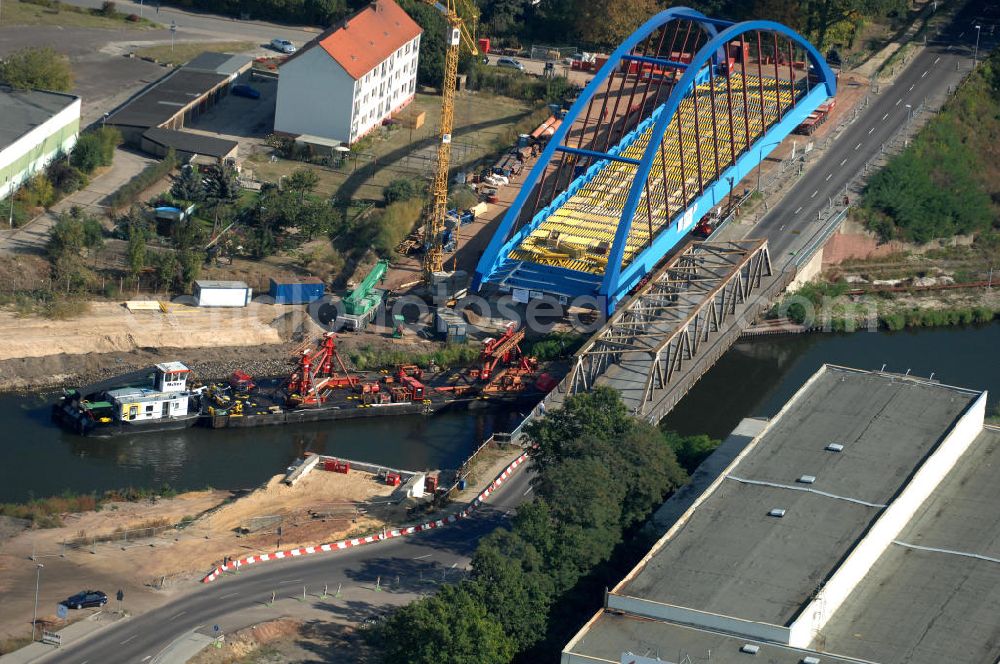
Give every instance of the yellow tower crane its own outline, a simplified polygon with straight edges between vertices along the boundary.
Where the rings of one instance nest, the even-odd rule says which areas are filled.
[[[432,204],[424,240],[426,249],[423,264],[424,278],[429,285],[432,273],[442,271],[444,264],[444,250],[442,244],[448,205],[448,176],[450,164],[451,144],[454,121],[454,102],[456,93],[458,61],[462,42],[474,56],[478,56],[478,45],[474,36],[479,12],[466,0],[447,0],[443,3],[433,0],[422,0],[443,13],[449,25],[446,40],[447,47],[442,92],[442,106],[436,169],[432,189]],[[465,18],[459,14],[459,3]]]

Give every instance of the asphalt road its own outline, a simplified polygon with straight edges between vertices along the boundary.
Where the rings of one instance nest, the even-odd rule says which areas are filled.
[[[141,3],[121,0],[117,4],[119,12],[142,14],[143,18],[169,26],[174,22],[177,27],[177,38],[190,40],[194,37],[202,37],[205,41],[218,40],[254,40],[265,45],[278,36],[292,41],[299,48],[321,32],[318,27],[308,26],[283,25],[261,21],[245,21],[217,15],[187,11],[174,7],[163,5],[156,9],[156,0],[145,0]],[[83,7],[100,8],[104,0],[63,0],[70,4]]]
[[[341,583],[344,587],[373,586],[380,577],[383,584],[391,584],[395,600],[411,600],[428,591],[429,585],[424,579],[457,579],[467,564],[479,539],[507,520],[508,516],[529,494],[529,474],[523,465],[469,518],[443,528],[341,551],[261,564],[201,586],[159,608],[108,627],[77,644],[69,643],[43,660],[71,664],[150,663],[176,640],[195,630],[219,625],[223,633],[245,626],[238,614],[268,601],[272,592],[277,592],[279,599],[301,593],[302,586],[308,586],[310,595],[326,584],[332,591]],[[323,608],[344,619],[359,621],[372,614],[372,603],[351,598],[341,600],[323,599]]]
[[[869,106],[859,112],[858,119],[844,130],[828,149],[800,178],[798,182],[760,221],[750,235],[768,238],[772,263],[781,266],[790,259],[790,251],[802,247],[823,225],[816,217],[821,210],[843,198],[846,184],[864,170],[865,162],[877,156],[883,144],[903,125],[909,121],[910,113],[926,99],[946,93],[950,86],[956,85],[971,68],[976,35],[975,24],[981,25],[979,60],[995,45],[1000,34],[1000,9],[986,0],[973,0],[956,17],[898,76],[892,85],[883,85],[878,94],[871,94]]]

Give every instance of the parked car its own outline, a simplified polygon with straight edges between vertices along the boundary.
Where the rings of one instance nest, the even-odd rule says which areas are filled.
[[[256,100],[260,98],[261,94],[258,90],[249,85],[243,84],[239,84],[232,87],[231,92],[232,95]]]
[[[96,590],[84,590],[66,599],[62,604],[71,609],[78,609],[104,606],[108,601],[108,597],[104,592]]]
[[[270,44],[272,48],[282,53],[291,54],[296,52],[296,48],[290,41],[279,38],[274,38]]]
[[[518,70],[523,72],[525,68],[524,65],[514,58],[510,57],[502,57],[497,60],[496,66],[502,68],[509,68]]]

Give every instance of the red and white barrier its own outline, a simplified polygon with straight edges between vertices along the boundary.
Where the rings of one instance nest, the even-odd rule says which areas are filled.
[[[393,538],[401,537],[428,530],[442,527],[467,517],[476,509],[514,473],[516,469],[526,462],[528,455],[526,451],[518,457],[482,492],[466,507],[457,513],[438,520],[423,523],[418,525],[388,530],[372,535],[313,546],[303,547],[277,552],[254,555],[228,562],[217,567],[202,580],[204,584],[213,581],[225,571],[236,571],[242,567],[272,560],[278,560],[325,552],[331,552]]]

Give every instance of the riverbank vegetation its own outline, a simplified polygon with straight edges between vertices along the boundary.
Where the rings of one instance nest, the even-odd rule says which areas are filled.
[[[870,179],[856,214],[883,240],[900,239],[922,244],[937,238],[949,238],[955,235],[995,236],[986,240],[995,243],[1000,223],[1000,162],[997,158],[994,137],[1000,136],[1000,51],[980,64],[942,109],[918,134],[906,150],[892,159]]]
[[[500,528],[481,542],[472,559],[470,577],[458,584],[444,587],[438,594],[407,605],[370,630],[366,636],[385,662],[407,661],[416,664],[447,662],[520,662],[555,661],[564,642],[600,606],[603,589],[618,580],[647,551],[652,542],[640,528],[665,497],[687,482],[687,474],[674,453],[672,442],[695,450],[705,443],[674,435],[667,437],[655,427],[630,416],[616,391],[599,387],[592,392],[571,397],[564,406],[527,426],[527,434],[534,445],[531,468],[536,499],[521,505],[508,528]]]
[[[33,528],[51,528],[63,526],[62,515],[100,510],[108,504],[115,502],[136,502],[161,498],[173,498],[178,492],[166,482],[157,489],[131,487],[106,491],[102,493],[78,493],[66,491],[59,495],[42,498],[32,498],[22,503],[0,503],[0,516],[26,520]]]

